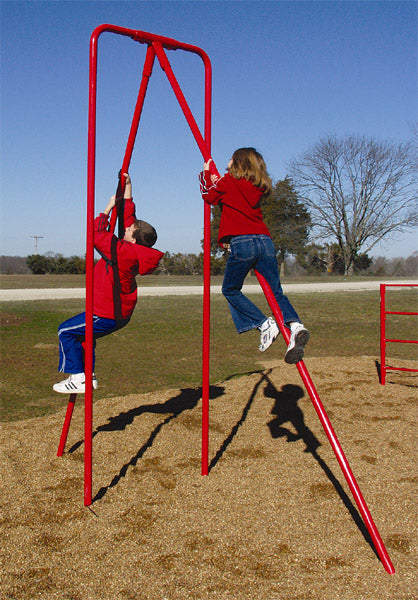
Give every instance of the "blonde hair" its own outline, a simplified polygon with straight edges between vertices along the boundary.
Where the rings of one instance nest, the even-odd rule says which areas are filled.
[[[263,190],[264,194],[270,193],[272,189],[272,182],[270,177],[268,174],[266,165],[262,156],[258,151],[251,147],[246,148],[240,148],[235,151],[232,156],[232,165],[228,169],[229,174],[236,179],[245,178],[256,186]]]

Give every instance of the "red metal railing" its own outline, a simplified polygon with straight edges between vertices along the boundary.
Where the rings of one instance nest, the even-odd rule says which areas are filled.
[[[386,287],[418,287],[418,284],[380,284],[380,383],[385,386],[386,378],[386,374],[388,370],[401,371],[418,372],[418,369],[391,366],[386,364],[386,343],[400,343],[417,344],[418,340],[392,339],[386,337],[386,315],[402,315],[417,316],[418,312],[392,311],[386,310]]]

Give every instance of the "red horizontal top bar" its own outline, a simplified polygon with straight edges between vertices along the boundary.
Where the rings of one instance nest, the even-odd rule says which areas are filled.
[[[130,29],[110,24],[102,24],[95,28],[91,36],[91,41],[95,41],[104,32],[109,32],[130,37],[136,42],[150,44],[157,41],[164,47],[168,49],[175,50],[180,49],[198,54],[205,61],[203,62],[209,61],[207,54],[199,47],[180,42],[174,39],[138,30]]]

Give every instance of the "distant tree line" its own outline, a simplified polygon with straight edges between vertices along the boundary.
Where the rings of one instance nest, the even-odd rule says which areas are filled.
[[[351,275],[355,273],[388,274],[417,275],[417,253],[405,259],[396,259],[395,263],[382,258],[374,260],[367,254],[376,244],[391,235],[404,232],[418,225],[417,194],[417,166],[415,145],[411,142],[403,144],[394,144],[363,137],[351,136],[340,138],[330,136],[323,139],[289,164],[291,176],[275,183],[272,192],[262,200],[263,216],[277,251],[277,259],[282,275],[291,270],[303,274]],[[85,259],[75,256],[66,258],[59,254],[32,255],[27,258],[27,267],[34,273],[85,273]],[[156,273],[179,275],[200,275],[203,271],[203,254],[173,254],[166,252]],[[213,206],[212,211],[211,254],[211,270],[214,275],[223,274],[228,255],[227,251],[219,246],[217,240],[221,210],[219,206]]]
[[[313,244],[307,244],[305,253],[297,258],[292,255],[287,256],[281,264],[282,275],[295,276],[313,275],[324,276],[340,275],[344,274],[344,265],[336,245],[329,246]],[[85,259],[80,257],[65,258],[60,255],[54,256],[32,255],[28,257],[0,256],[0,274],[44,274],[85,273]],[[390,259],[383,257],[371,258],[367,255],[359,254],[354,263],[354,273],[365,275],[383,277],[387,276],[418,277],[418,251],[407,257],[402,257]],[[161,261],[156,274],[175,275],[203,275],[203,253],[197,254],[171,254],[167,252]],[[227,256],[223,255],[217,257],[211,256],[211,275],[222,275],[225,267]]]
[[[83,274],[86,270],[86,262],[85,258],[74,256],[67,258],[59,254],[53,254],[49,253],[45,255],[34,254],[27,257],[26,263],[33,274]]]

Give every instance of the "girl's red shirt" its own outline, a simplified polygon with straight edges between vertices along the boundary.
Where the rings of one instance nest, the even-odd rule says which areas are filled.
[[[218,236],[218,241],[221,246],[229,241],[232,236],[250,234],[263,234],[271,237],[268,229],[264,222],[260,204],[263,195],[263,191],[247,180],[243,178],[236,180],[228,172],[214,184],[211,180],[210,171],[202,171],[200,175],[200,187],[203,200],[212,205],[220,204],[222,211]]]
[[[93,310],[94,315],[111,319],[124,319],[130,317],[135,307],[137,300],[137,293],[136,274],[145,275],[151,273],[157,268],[158,264],[164,253],[152,248],[121,240],[107,230],[109,221],[109,216],[102,213],[94,220],[94,247],[103,256],[96,264],[94,268],[94,287]],[[126,199],[124,215],[125,228],[129,226],[135,221],[135,206],[132,199]]]

